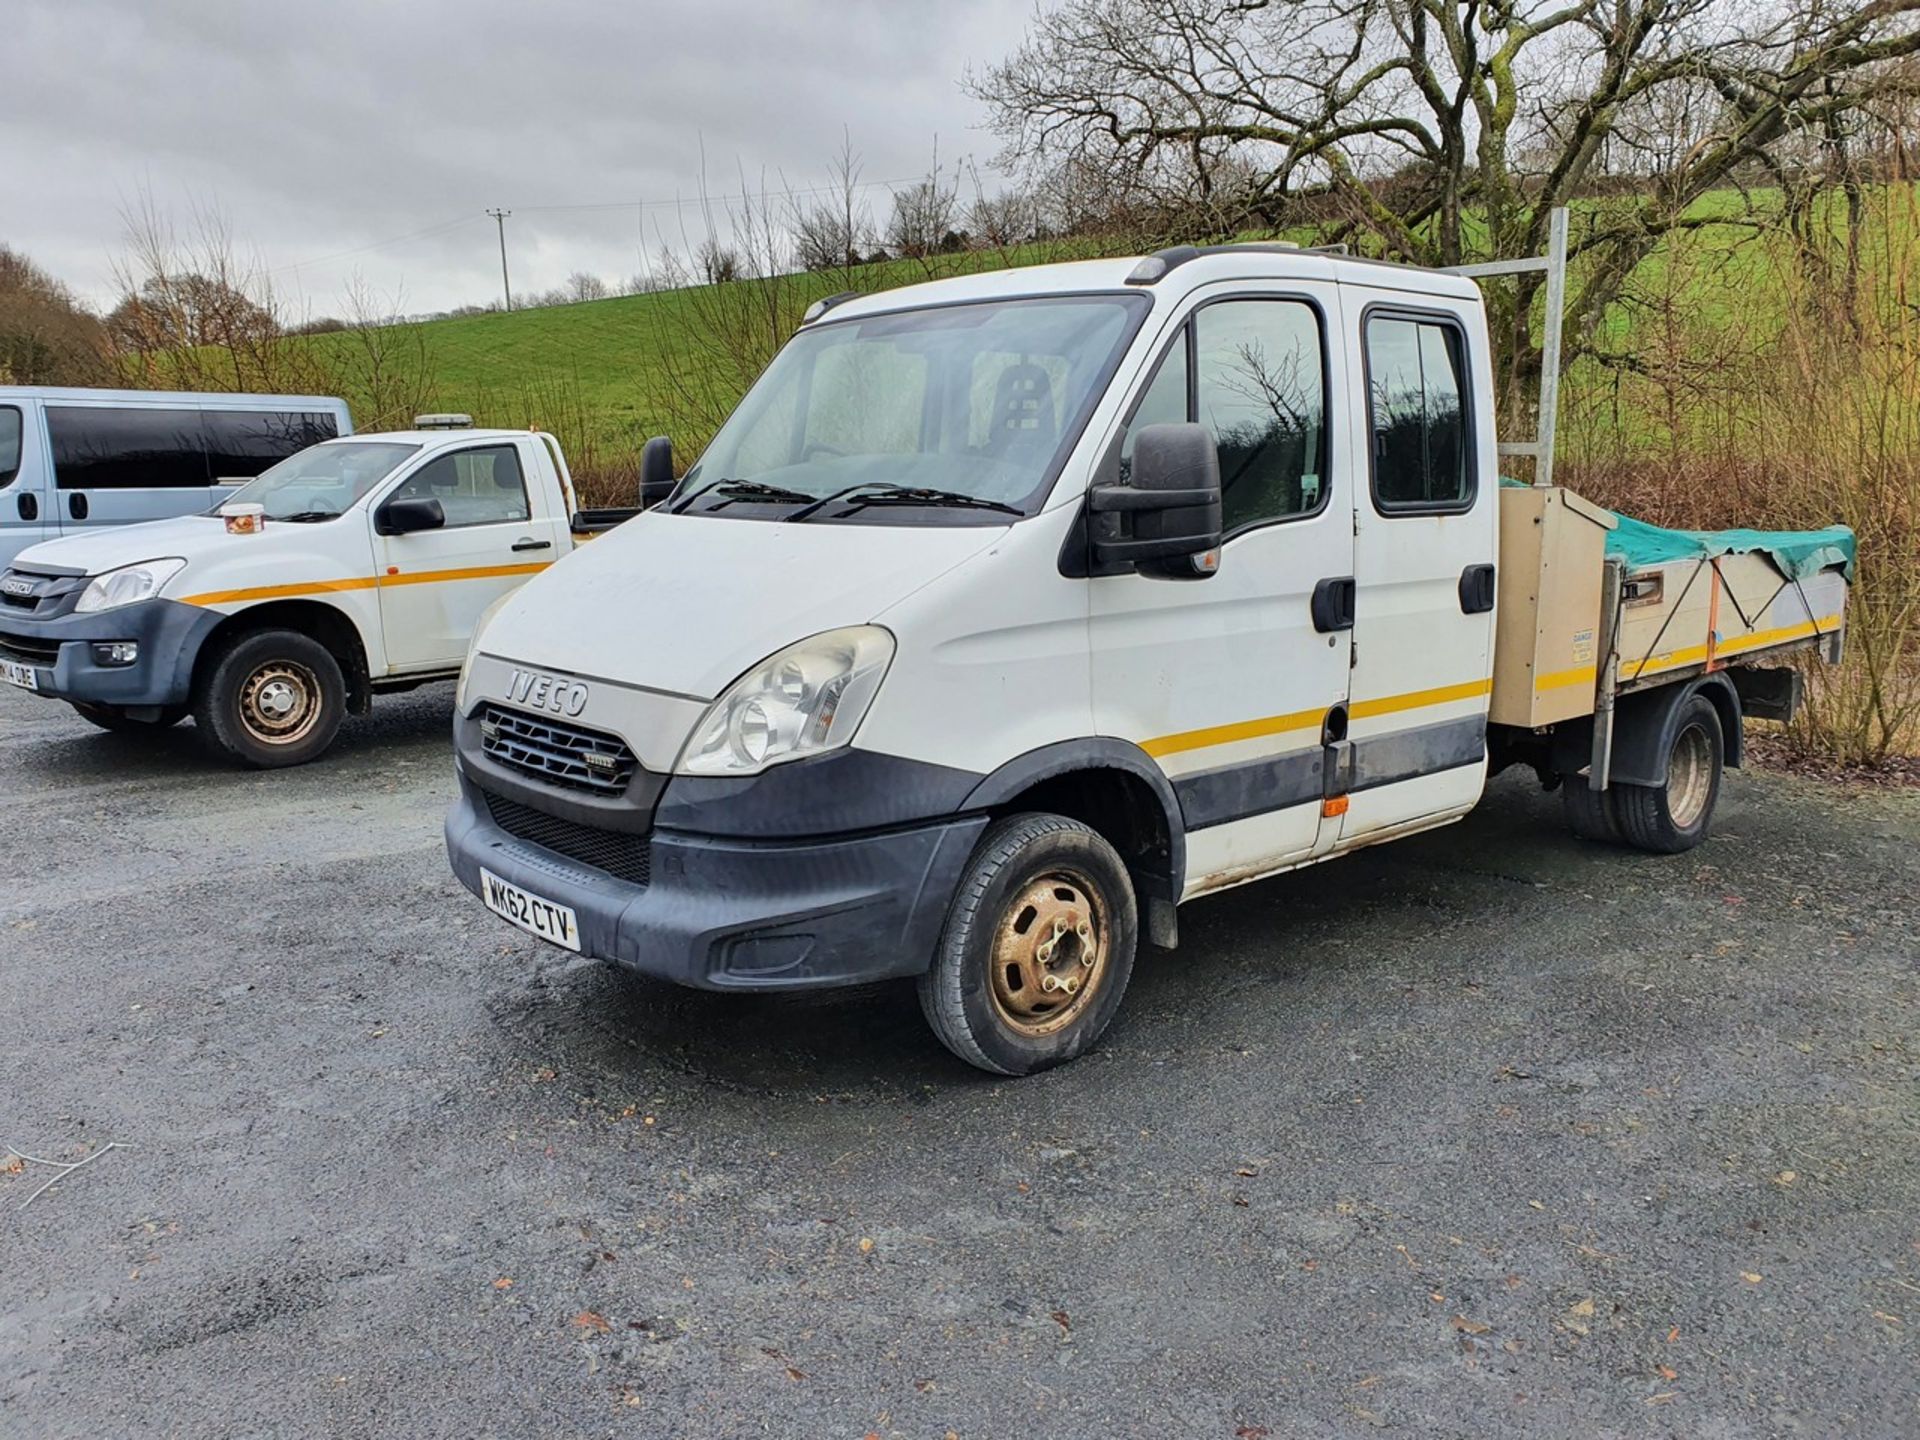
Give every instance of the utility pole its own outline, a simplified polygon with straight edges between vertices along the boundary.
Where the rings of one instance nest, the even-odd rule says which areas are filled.
[[[508,275],[507,256],[504,234],[504,219],[512,213],[508,209],[489,209],[485,212],[496,219],[499,233],[503,288],[506,309],[509,313],[512,309],[511,289]]]

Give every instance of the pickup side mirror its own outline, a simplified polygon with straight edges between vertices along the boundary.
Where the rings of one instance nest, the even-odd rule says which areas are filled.
[[[639,487],[639,504],[642,509],[648,509],[664,501],[673,493],[677,483],[674,475],[671,439],[665,436],[655,436],[646,442],[641,453]]]
[[[445,525],[445,513],[441,502],[434,498],[396,498],[388,501],[376,515],[375,532],[384,535],[400,535],[441,528]]]
[[[1203,579],[1216,572],[1222,536],[1222,495],[1217,450],[1211,434],[1200,423],[1184,422],[1145,426],[1135,436],[1130,485],[1100,484],[1089,491],[1089,507],[1093,517],[1091,556],[1096,573],[1113,573],[1130,567],[1143,576],[1170,579]]]

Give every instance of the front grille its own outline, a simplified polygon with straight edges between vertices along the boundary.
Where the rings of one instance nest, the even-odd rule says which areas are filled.
[[[481,711],[482,752],[492,760],[554,785],[604,794],[623,793],[638,767],[637,757],[626,743],[616,736],[490,704]]]
[[[482,795],[495,824],[510,835],[607,873],[634,885],[646,885],[650,877],[650,843],[648,835],[602,829],[558,817],[482,790]]]
[[[18,662],[35,666],[52,667],[58,658],[59,642],[45,641],[0,632],[0,656]]]
[[[17,595],[4,591],[0,591],[0,603],[13,608],[31,610],[37,607],[39,600],[38,596],[34,594],[23,594]]]

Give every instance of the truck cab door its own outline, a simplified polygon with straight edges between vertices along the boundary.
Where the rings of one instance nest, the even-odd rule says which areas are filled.
[[[1135,740],[1172,781],[1186,827],[1186,897],[1236,883],[1311,856],[1338,827],[1322,821],[1328,741],[1343,731],[1348,688],[1355,462],[1329,421],[1347,410],[1345,372],[1327,365],[1329,329],[1340,313],[1334,285],[1299,281],[1271,291],[1204,287],[1133,403],[1121,439],[1122,481],[1132,434],[1147,424],[1191,419],[1208,427],[1219,449],[1225,538],[1216,573],[1197,580],[1165,580],[1132,573],[1092,579],[1090,624],[1095,724],[1100,733]]]
[[[1493,633],[1493,565],[1497,548],[1498,480],[1486,335],[1474,303],[1427,296],[1411,307],[1404,294],[1347,287],[1348,352],[1364,459],[1355,518],[1354,560],[1357,594],[1350,718],[1349,799],[1339,838],[1343,845],[1368,834],[1464,811],[1478,800],[1484,784]]]
[[[5,568],[22,549],[59,534],[58,518],[49,504],[42,430],[37,407],[32,402],[0,404],[0,568]]]
[[[388,673],[453,669],[462,662],[475,624],[489,604],[556,559],[565,543],[564,517],[555,517],[552,487],[529,486],[526,470],[544,474],[524,441],[502,441],[439,452],[404,477],[373,509],[382,631]],[[402,500],[437,500],[445,519],[440,527],[401,534],[383,533],[385,507]]]

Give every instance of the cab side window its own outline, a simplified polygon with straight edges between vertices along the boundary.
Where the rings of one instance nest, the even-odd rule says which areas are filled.
[[[1168,352],[1130,421],[1121,446],[1121,480],[1128,479],[1135,432],[1149,424],[1194,419],[1207,427],[1217,446],[1223,491],[1224,531],[1229,536],[1256,526],[1318,511],[1327,493],[1327,398],[1319,313],[1303,302],[1274,299],[1216,301],[1199,309]]]
[[[1465,355],[1461,331],[1448,322],[1380,314],[1367,321],[1366,340],[1374,502],[1386,513],[1435,513],[1469,508],[1475,496],[1464,398]]]
[[[435,499],[441,503],[448,528],[530,520],[530,507],[516,448],[510,444],[456,451],[433,459],[398,486],[390,499]]]
[[[22,417],[19,408],[8,406],[0,406],[0,489],[5,489],[15,479],[20,466],[22,446]]]

